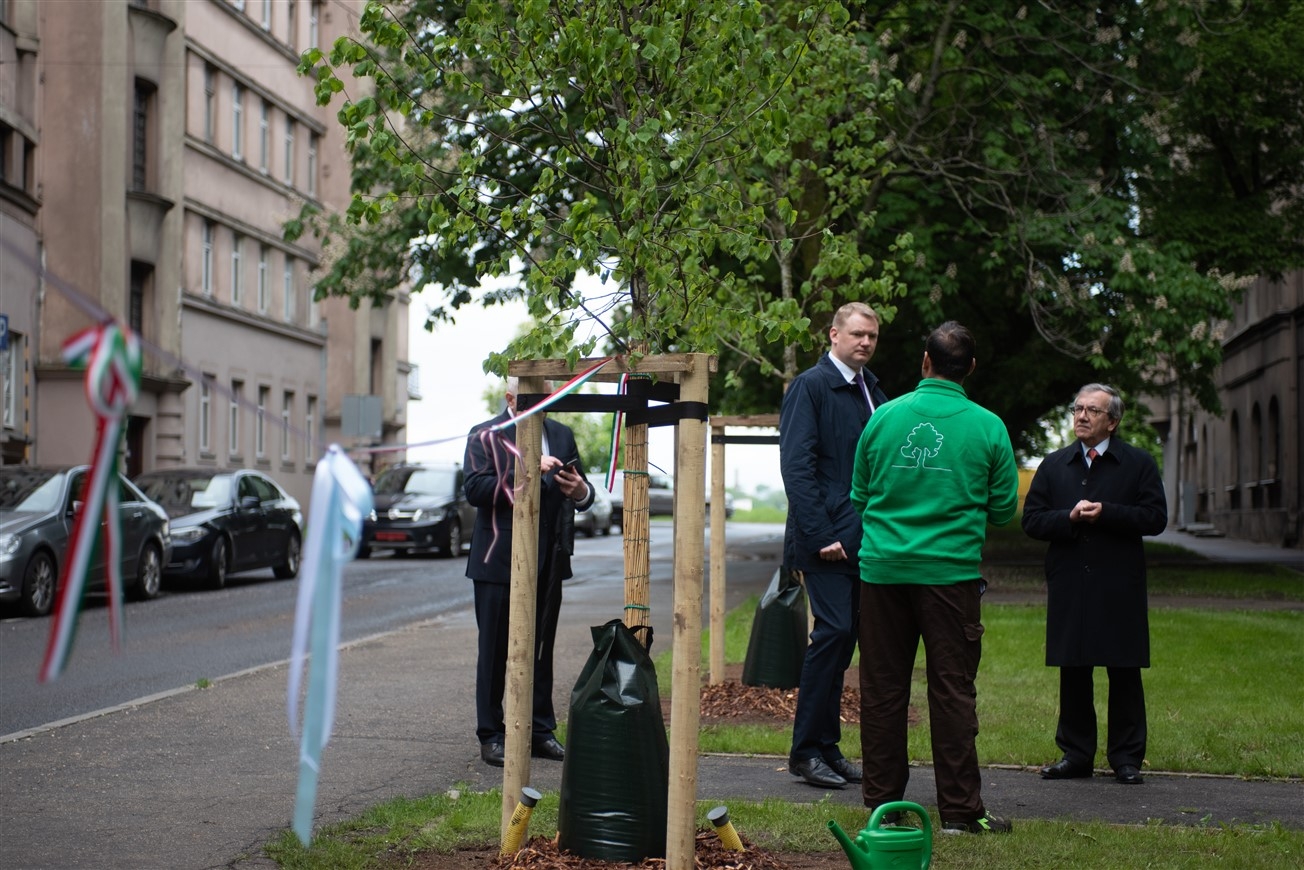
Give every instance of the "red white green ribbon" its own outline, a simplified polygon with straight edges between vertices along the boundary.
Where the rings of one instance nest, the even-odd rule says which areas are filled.
[[[118,450],[121,438],[123,417],[138,395],[143,363],[138,336],[113,321],[82,331],[65,342],[61,353],[66,363],[86,368],[85,389],[88,402],[97,417],[97,433],[80,512],[75,519],[70,550],[61,571],[55,615],[39,678],[43,683],[61,674],[72,645],[97,533],[104,527],[103,550],[109,606],[110,635],[113,649],[119,648],[122,619],[121,538],[118,493]]]

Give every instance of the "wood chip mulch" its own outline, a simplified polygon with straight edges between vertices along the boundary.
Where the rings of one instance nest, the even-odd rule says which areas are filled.
[[[781,689],[746,685],[734,680],[727,680],[719,684],[702,686],[701,695],[701,719],[745,719],[751,721],[768,718],[790,721],[794,718],[798,689]],[[859,723],[860,693],[858,688],[845,685],[841,700],[841,720],[845,723]]]
[[[489,870],[610,870],[614,867],[643,868],[650,870],[664,870],[667,860],[659,858],[649,858],[637,864],[622,863],[616,864],[604,860],[583,858],[560,851],[555,842],[542,837],[535,837],[513,856],[500,856],[489,865]],[[743,840],[744,852],[726,850],[714,832],[702,831],[696,835],[693,866],[699,870],[788,870],[791,866],[770,853]]]

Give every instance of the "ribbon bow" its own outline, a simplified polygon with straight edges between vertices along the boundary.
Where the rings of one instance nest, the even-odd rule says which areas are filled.
[[[97,433],[81,511],[75,519],[71,546],[60,578],[55,616],[39,678],[42,683],[57,677],[62,671],[71,648],[96,536],[103,524],[111,642],[115,651],[119,646],[122,617],[121,532],[119,511],[118,456],[123,417],[138,395],[143,361],[138,336],[113,321],[83,330],[64,343],[61,357],[73,367],[86,367],[85,388],[87,399],[97,418]]]
[[[330,737],[335,709],[343,566],[355,556],[361,539],[363,519],[373,507],[373,493],[365,477],[337,445],[331,445],[323,458],[317,463],[311,497],[308,527],[301,570],[290,665],[287,705],[291,734],[299,732],[298,698],[305,657],[309,657],[307,694],[304,705],[300,757],[300,769],[293,828],[305,846],[310,841],[321,754]]]

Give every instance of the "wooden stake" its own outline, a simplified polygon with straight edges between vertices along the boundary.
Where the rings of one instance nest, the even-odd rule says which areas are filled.
[[[699,420],[683,420],[678,425],[676,469],[676,512],[674,530],[673,628],[669,790],[666,846],[667,870],[694,870],[695,814],[700,715],[703,554],[706,423]],[[707,403],[709,395],[709,356],[704,354],[690,354],[690,363],[681,378],[680,400]]]
[[[504,842],[522,787],[530,785],[530,767],[538,563],[542,437],[543,429],[542,416],[535,414],[516,424],[515,442],[520,452],[514,475],[515,494],[510,545],[512,549],[506,681],[504,697],[505,749],[500,842]],[[521,377],[518,384],[521,394],[545,393],[545,380],[540,377]],[[496,545],[507,545],[500,537]]]
[[[709,683],[716,686],[724,681],[725,659],[725,611],[726,573],[725,544],[726,503],[725,494],[725,445],[713,437],[711,448],[712,480],[709,594],[710,608],[709,638],[710,642],[710,664]],[[725,426],[711,425],[712,436],[725,434]]]
[[[648,482],[648,427],[644,424],[626,427],[624,474],[624,514],[622,526],[625,573],[625,604],[622,614],[623,621],[630,628],[650,624],[650,528]],[[648,635],[644,631],[640,639],[647,645]]]

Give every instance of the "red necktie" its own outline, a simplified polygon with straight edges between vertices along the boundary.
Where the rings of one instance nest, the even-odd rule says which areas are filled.
[[[1094,448],[1089,448],[1086,454],[1089,461],[1092,462],[1097,458],[1099,454]]]

